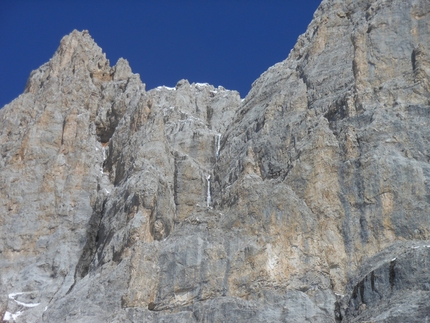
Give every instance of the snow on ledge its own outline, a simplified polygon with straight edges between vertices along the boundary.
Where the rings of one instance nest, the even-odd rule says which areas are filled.
[[[195,86],[200,87],[206,87],[211,86],[207,83],[195,83],[194,82]]]
[[[31,293],[27,292],[18,292],[16,293],[10,293],[8,296],[9,299],[14,300],[15,300],[15,297],[20,295],[29,294]]]
[[[164,86],[159,86],[155,89],[159,90],[163,89],[172,90],[172,91],[176,90],[176,88]]]
[[[15,321],[17,317],[23,314],[23,312],[19,311],[15,313],[11,313],[7,311],[6,311],[3,318],[3,321],[8,321],[12,320]]]
[[[22,306],[30,308],[35,307],[41,304],[39,303],[33,304],[25,303],[15,300],[14,300],[17,304],[22,305]]]
[[[8,296],[8,298],[12,300],[18,304],[19,305],[30,308],[35,307],[41,304],[39,303],[34,304],[19,302],[21,301],[16,300],[15,297],[20,295],[31,294],[31,292],[19,292],[15,293],[10,293]],[[19,315],[23,314],[19,312],[16,313],[20,313]],[[15,314],[10,314],[13,315]]]

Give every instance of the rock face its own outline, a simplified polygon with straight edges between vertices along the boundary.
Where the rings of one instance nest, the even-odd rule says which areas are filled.
[[[0,315],[8,322],[417,322],[430,320],[430,33],[430,3],[425,0],[342,0],[324,0],[288,58],[272,67],[257,80],[243,101],[237,92],[182,80],[173,88],[161,87],[148,91],[123,58],[113,68],[86,31],[66,35],[52,59],[31,74],[24,94],[0,110],[0,271]]]

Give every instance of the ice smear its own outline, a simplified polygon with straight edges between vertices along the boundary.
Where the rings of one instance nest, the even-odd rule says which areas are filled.
[[[104,174],[104,170],[103,166],[105,161],[107,157],[106,150],[109,148],[107,147],[102,147],[103,157],[103,162],[101,166],[100,167],[100,173],[103,174]]]
[[[211,202],[211,191],[210,193],[211,185],[211,176],[210,174],[207,178],[207,206],[209,209]]]
[[[104,147],[102,148],[103,152],[103,161],[105,161],[107,157],[106,155],[106,151],[107,147]]]
[[[217,149],[216,147],[216,152],[215,156],[217,161],[219,156],[220,150],[221,134],[217,134],[215,137],[216,143]]]

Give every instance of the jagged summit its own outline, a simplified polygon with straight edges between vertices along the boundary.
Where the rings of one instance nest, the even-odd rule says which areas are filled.
[[[51,78],[56,79],[64,74],[76,80],[81,80],[90,77],[95,84],[112,80],[119,81],[128,79],[133,74],[127,60],[120,58],[115,66],[111,67],[109,62],[102,50],[94,41],[86,29],[81,32],[75,30],[62,39],[59,47],[50,61],[31,73],[25,91],[34,93],[41,88],[41,82]]]
[[[53,58],[31,74],[25,93],[0,111],[0,259],[0,315],[8,322],[166,322],[424,322],[430,318],[427,263],[430,259],[430,153],[429,100],[430,6],[426,0],[356,1],[324,0],[287,59],[266,70],[243,101],[237,92],[182,80],[173,88],[161,86],[149,91],[123,58],[113,67],[86,31],[74,31],[63,39]]]

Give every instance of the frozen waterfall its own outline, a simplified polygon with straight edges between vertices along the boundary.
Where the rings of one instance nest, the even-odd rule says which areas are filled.
[[[221,134],[217,134],[215,137],[216,149],[216,151],[215,155],[217,161],[219,156],[220,150]]]
[[[209,209],[211,202],[211,176],[210,174],[207,178],[207,196],[206,203],[207,201],[207,206]]]

